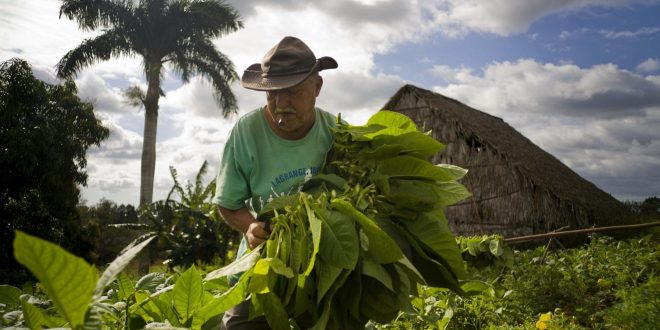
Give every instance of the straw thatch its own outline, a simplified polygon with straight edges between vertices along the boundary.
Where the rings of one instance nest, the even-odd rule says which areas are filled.
[[[445,149],[431,159],[435,163],[449,163],[466,168],[470,171],[461,182],[473,193],[472,197],[447,209],[446,214],[454,233],[460,235],[470,235],[486,233],[496,233],[510,237],[551,231],[568,225],[573,229],[616,223],[626,214],[626,209],[620,202],[574,172],[554,157],[537,146],[502,120],[439,94],[410,85],[405,85],[382,108],[399,112],[413,119],[421,129],[431,130],[434,137],[445,144]]]

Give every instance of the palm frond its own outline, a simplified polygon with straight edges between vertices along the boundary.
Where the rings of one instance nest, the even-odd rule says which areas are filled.
[[[134,12],[134,1],[130,0],[62,0],[59,16],[65,15],[68,19],[77,21],[80,28],[85,31],[95,30],[104,27],[121,27],[130,25],[130,21],[134,19],[133,10]]]
[[[231,61],[228,57],[217,50],[208,40],[195,38],[184,43],[184,49],[186,49],[185,65],[189,66],[194,74],[198,74],[210,81],[214,88],[214,98],[223,111],[223,115],[226,117],[237,112],[237,105],[235,97],[230,87],[231,83],[238,80],[238,76]],[[176,60],[173,62],[178,64]]]
[[[202,179],[203,177],[206,173],[208,165],[208,163],[205,159],[204,161],[198,172],[196,176],[195,183],[196,191],[201,191],[201,188],[197,188],[202,186]]]
[[[171,201],[172,199],[172,195],[176,192],[179,194],[181,199],[183,200],[185,193],[178,180],[178,173],[176,169],[172,166],[169,167],[171,176],[174,182],[174,186],[173,186],[168,194],[166,199],[167,201]]]
[[[243,27],[243,23],[238,12],[230,5],[221,0],[219,1],[205,1],[193,2],[189,4],[187,17],[192,31],[199,31],[205,37],[218,37],[229,33],[234,32]]]
[[[56,66],[57,76],[61,78],[69,78],[77,74],[81,69],[94,63],[100,61],[108,60],[113,57],[132,54],[132,48],[130,43],[120,29],[110,29],[101,35],[90,39],[86,39],[78,46],[63,56]]]
[[[170,54],[164,59],[164,62],[170,62],[171,68],[174,71],[181,77],[182,82],[188,83],[191,76],[190,65],[185,55],[185,49],[182,47],[178,47]]]
[[[146,94],[144,90],[140,87],[136,85],[134,85],[122,90],[122,95],[124,98],[123,103],[130,106],[137,107],[143,107],[145,104]]]
[[[215,194],[217,177],[216,179],[215,177],[205,188],[203,192],[201,193],[200,197],[202,201],[207,200],[208,198],[208,202],[212,202],[212,200]]]

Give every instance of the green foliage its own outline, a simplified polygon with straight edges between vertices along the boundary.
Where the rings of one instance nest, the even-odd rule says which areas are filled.
[[[642,223],[647,222],[656,221],[660,219],[660,198],[655,196],[644,199],[643,201],[629,201],[625,202],[625,206],[629,207],[636,216],[635,222]]]
[[[236,232],[224,223],[212,200],[215,192],[215,178],[205,185],[202,181],[209,164],[205,161],[198,171],[194,183],[188,182],[184,188],[179,181],[177,170],[170,166],[170,171],[174,184],[168,195],[166,200],[155,202],[143,209],[140,214],[143,223],[148,224],[149,230],[155,232],[159,238],[158,243],[153,249],[154,255],[160,251],[162,257],[166,259],[169,267],[181,266],[186,267],[199,262],[210,263],[216,258],[221,258],[223,264],[228,252],[235,246],[238,238]]]
[[[497,266],[506,266],[510,268],[513,266],[513,251],[504,243],[502,235],[483,235],[482,236],[462,237],[457,237],[457,241],[461,250],[462,258],[471,266],[477,268],[487,267],[492,265]]]
[[[604,328],[627,329],[656,329],[660,316],[658,297],[660,262],[657,236],[649,236],[621,241],[616,241],[609,237],[593,236],[589,245],[580,248],[557,251],[548,255],[545,260],[541,260],[544,250],[540,248],[515,253],[514,262],[511,268],[496,264],[486,267],[468,262],[472,280],[461,284],[469,296],[461,297],[447,290],[420,286],[419,297],[413,300],[413,313],[400,313],[395,321],[387,325],[371,324],[376,328],[398,328],[479,329],[483,328],[504,329],[599,329]],[[487,237],[462,238],[462,242],[483,240]]]
[[[649,328],[660,324],[660,276],[654,274],[648,281],[629,290],[621,290],[616,293],[618,301],[609,311],[605,316],[606,323],[621,329],[638,329]]]
[[[81,225],[87,229],[88,235],[93,242],[93,247],[89,260],[97,265],[105,265],[112,261],[121,251],[127,245],[136,238],[137,234],[134,230],[122,226],[114,227],[113,224],[137,224],[138,220],[138,213],[134,206],[130,205],[118,205],[110,200],[102,199],[95,205],[90,206],[84,205],[85,204],[76,206],[81,219]]]
[[[33,273],[41,283],[46,293],[52,300],[55,306],[61,314],[74,329],[81,327],[84,323],[85,316],[88,306],[91,302],[95,284],[98,277],[95,269],[86,263],[83,259],[73,256],[60,247],[51,243],[23,233],[18,231],[14,243],[14,248],[16,259]]]
[[[370,119],[366,126],[339,125],[336,129],[334,142],[320,175],[310,180],[299,194],[276,199],[262,210],[258,219],[269,221],[272,231],[268,239],[259,249],[225,269],[211,273],[212,277],[233,274],[228,270],[245,271],[237,287],[242,296],[250,296],[252,316],[264,315],[270,326],[276,329],[289,328],[289,323],[302,328],[329,329],[362,328],[367,321],[389,322],[402,310],[410,310],[410,296],[415,294],[418,282],[462,292],[457,281],[466,275],[458,247],[443,215],[442,208],[470,195],[456,180],[466,173],[464,169],[433,166],[425,159],[443,147],[440,143],[418,130],[408,117],[388,111],[381,111]]]
[[[660,319],[660,292],[658,242],[657,237],[648,236],[624,241],[615,241],[607,237],[594,237],[589,245],[580,248],[552,253],[540,264],[541,249],[517,252],[512,269],[494,265],[477,269],[470,266],[471,280],[461,282],[461,288],[467,294],[460,296],[447,289],[420,285],[407,310],[400,312],[389,324],[370,322],[365,326],[370,329],[569,329],[654,329]],[[71,311],[85,310],[84,326],[88,328],[122,329],[163,328],[209,329],[218,327],[223,312],[246,298],[249,291],[257,301],[253,311],[267,313],[274,328],[289,328],[286,304],[276,296],[257,292],[286,290],[269,280],[268,273],[291,280],[292,270],[275,258],[260,258],[267,245],[261,245],[238,262],[205,275],[194,266],[184,272],[171,274],[152,273],[135,280],[120,271],[148,241],[132,245],[108,267],[97,282],[86,278],[91,266],[56,246],[25,234],[19,234],[16,242],[30,259],[29,266],[42,283],[21,289],[0,284],[0,309],[2,326],[59,328],[72,327],[67,318]],[[387,290],[396,287],[396,278],[387,266],[368,261],[362,265],[362,287],[356,287],[354,274],[346,278],[344,269],[338,277],[344,279],[345,288],[336,289],[332,284],[328,294],[341,296],[341,304],[352,305],[350,297],[362,290],[362,300],[369,303],[359,308],[376,320],[387,315],[385,307],[396,303],[370,289]],[[247,271],[236,286],[229,288],[224,278],[228,273]],[[336,326],[331,317],[335,304],[326,305],[327,299],[322,297],[319,305],[331,311],[323,321],[328,328]],[[553,267],[559,268],[565,281],[545,278]],[[292,301],[301,300],[307,304],[318,304],[311,298],[293,294]],[[67,315],[58,307],[63,298],[74,302],[66,306]],[[64,268],[64,276],[55,270],[65,263],[78,272]],[[570,280],[583,283],[584,287],[569,285]],[[320,265],[326,264],[320,254],[315,261]],[[294,283],[309,289],[305,281]],[[313,278],[319,269],[315,268],[308,278]],[[86,291],[84,294],[63,294],[70,292]]]
[[[0,170],[3,174],[0,178],[0,218],[2,222],[0,229],[0,281],[17,284],[25,280],[22,269],[14,262],[12,244],[15,230],[21,230],[54,241],[87,257],[92,244],[85,227],[81,226],[76,210],[79,197],[79,185],[85,185],[87,177],[85,172],[87,148],[97,145],[108,136],[109,132],[94,115],[92,104],[79,100],[74,82],[70,80],[61,85],[48,84],[35,78],[28,63],[19,59],[12,59],[0,64]]]
[[[102,296],[107,286],[112,284],[129,262],[150,242],[151,238],[127,248],[126,252],[115,259],[99,278],[95,268],[57,245],[22,232],[17,231],[13,244],[16,260],[28,269],[39,280],[39,287],[44,293],[33,292],[22,294],[20,289],[6,285],[0,286],[0,301],[2,302],[3,324],[14,326],[26,326],[33,329],[45,327],[61,327],[65,325],[73,329],[100,328],[103,321],[101,315],[107,313],[110,307],[103,301],[107,298]]]

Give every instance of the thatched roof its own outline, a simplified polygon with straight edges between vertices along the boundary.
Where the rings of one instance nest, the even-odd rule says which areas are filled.
[[[421,112],[427,112],[442,111],[442,117],[452,123],[460,130],[459,135],[475,140],[496,153],[517,169],[536,186],[546,189],[561,200],[568,200],[581,205],[599,219],[605,219],[619,216],[625,213],[623,205],[617,200],[577,174],[556,158],[536,145],[501,119],[470,107],[458,101],[433,92],[410,85],[405,85],[387,102],[383,109],[394,110],[405,114],[410,111]],[[413,109],[396,109],[397,105],[402,97],[415,97],[417,106]],[[423,123],[428,128],[436,127],[437,123]],[[431,118],[438,116],[424,115],[418,113],[418,117]]]

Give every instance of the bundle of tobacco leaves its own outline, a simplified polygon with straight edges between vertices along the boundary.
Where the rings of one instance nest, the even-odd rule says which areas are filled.
[[[444,207],[468,197],[469,193],[457,180],[465,176],[466,170],[452,165],[433,165],[427,160],[444,146],[426,133],[420,132],[409,118],[397,113],[383,110],[372,116],[365,126],[339,125],[335,131],[335,140],[321,172],[305,184],[301,193],[275,199],[263,209],[258,218],[270,222],[272,233],[266,242],[229,266],[207,275],[207,279],[240,272],[244,272],[238,284],[224,294],[226,308],[247,298],[251,300],[250,317],[264,315],[272,328],[361,329],[370,320],[385,324],[395,318],[400,311],[411,311],[410,298],[415,295],[418,284],[446,288],[461,293],[458,281],[464,277],[464,267],[460,252],[443,213]]]

